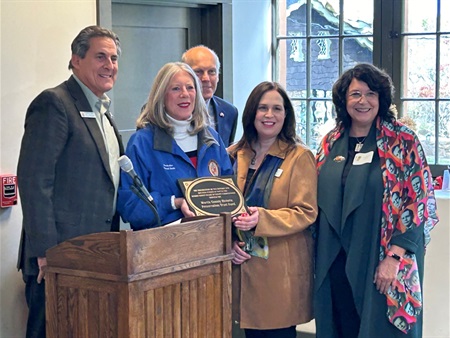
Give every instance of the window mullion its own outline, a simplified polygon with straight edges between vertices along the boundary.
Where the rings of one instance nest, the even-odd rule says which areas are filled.
[[[306,101],[305,122],[306,126],[306,143],[310,145],[311,139],[311,92],[312,94],[311,87],[311,54],[310,56],[311,46],[312,31],[311,22],[311,1],[307,0],[306,23],[306,58],[306,91],[305,95]]]

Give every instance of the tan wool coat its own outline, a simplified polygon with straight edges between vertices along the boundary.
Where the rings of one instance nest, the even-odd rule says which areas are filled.
[[[240,265],[233,265],[233,305],[234,319],[239,320],[241,328],[265,329],[284,328],[310,321],[313,317],[312,301],[313,293],[313,239],[309,227],[315,221],[317,214],[317,179],[314,156],[305,146],[297,145],[292,151],[287,151],[287,144],[277,140],[270,148],[268,154],[285,159],[280,167],[282,171],[281,175],[275,178],[270,196],[268,209],[259,208],[259,219],[255,235],[268,237],[269,259],[254,257]],[[237,154],[237,184],[240,189],[244,189],[248,170],[253,153],[250,149],[240,149]]]

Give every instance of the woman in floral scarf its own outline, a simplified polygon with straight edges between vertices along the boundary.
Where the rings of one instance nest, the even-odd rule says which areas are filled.
[[[430,231],[438,221],[437,216],[432,217],[424,207],[434,195],[431,181],[423,178],[431,174],[417,136],[407,127],[396,120],[395,112],[391,107],[394,89],[390,75],[370,64],[359,64],[344,73],[333,86],[333,102],[337,111],[336,127],[324,137],[316,157],[319,175],[318,184],[317,260],[316,264],[315,311],[318,338],[346,337],[422,337],[422,290],[424,254]]]

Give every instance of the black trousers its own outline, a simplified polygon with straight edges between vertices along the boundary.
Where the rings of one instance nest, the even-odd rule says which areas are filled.
[[[296,338],[296,326],[290,326],[292,327],[276,329],[263,330],[249,329],[245,329],[245,334],[246,338]]]
[[[26,338],[46,338],[45,324],[46,326],[45,317],[45,283],[43,280],[39,285],[37,282],[37,276],[31,275],[33,276],[24,276],[24,280],[26,284],[25,291],[26,300],[29,310],[27,324]]]
[[[339,338],[358,338],[360,323],[360,318],[358,314],[354,303],[352,290],[345,272],[346,254],[344,250],[341,250],[330,269],[331,288],[332,298],[333,319]]]

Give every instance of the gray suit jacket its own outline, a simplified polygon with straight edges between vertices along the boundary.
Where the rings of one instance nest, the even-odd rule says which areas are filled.
[[[19,252],[18,267],[26,275],[33,275],[38,273],[36,257],[44,257],[47,249],[61,242],[74,237],[91,233],[109,231],[118,229],[118,218],[113,210],[114,188],[105,146],[102,135],[95,118],[83,118],[79,112],[93,112],[81,88],[72,76],[69,80],[54,88],[43,91],[30,105],[26,114],[25,127],[18,164],[18,182],[23,214],[23,228]],[[123,153],[123,147],[116,127],[111,119],[118,139],[121,153]]]

